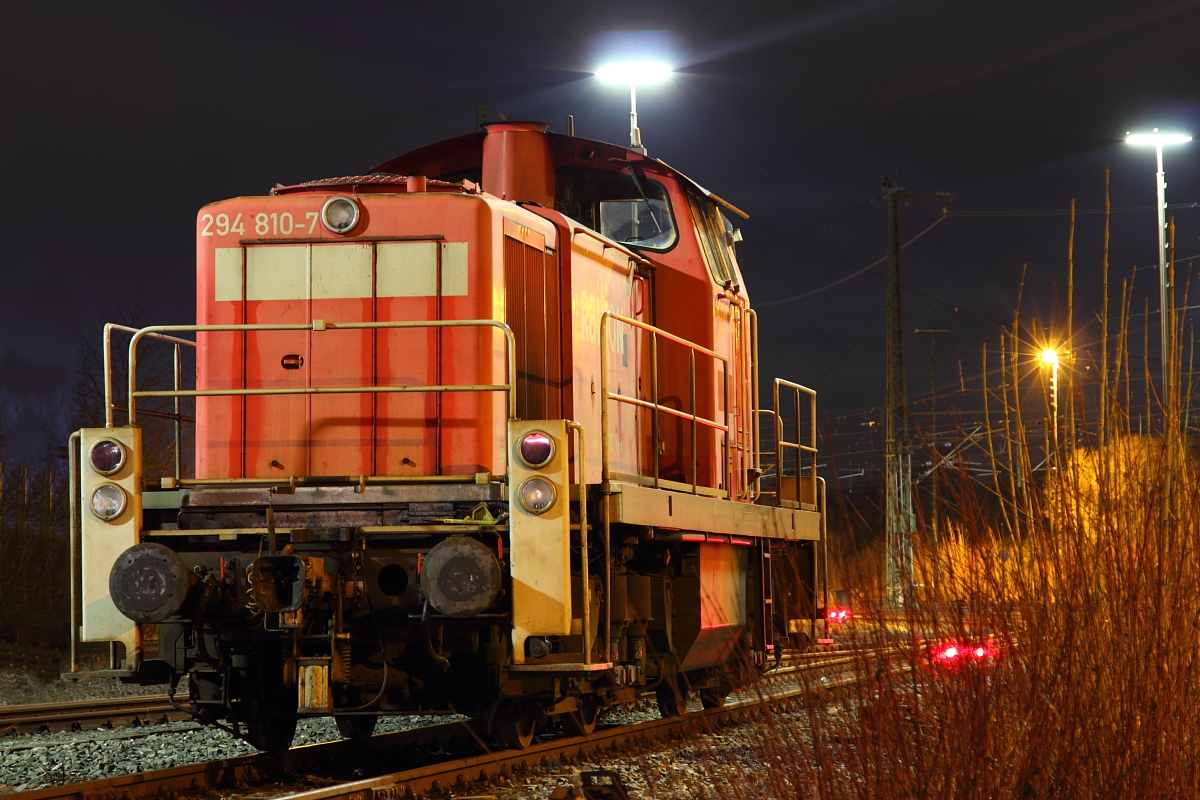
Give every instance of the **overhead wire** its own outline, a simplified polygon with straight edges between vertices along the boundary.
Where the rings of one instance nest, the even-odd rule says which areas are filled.
[[[888,257],[884,256],[878,260],[864,267],[859,268],[854,272],[819,288],[794,296],[757,304],[760,307],[783,304],[818,294],[848,281],[878,266],[886,261]],[[949,217],[949,212],[944,212],[942,216],[902,245],[902,249],[912,244]],[[931,299],[937,299],[923,292],[917,292]],[[852,266],[854,265],[843,259],[836,259]]]
[[[827,290],[862,274],[870,274],[880,279],[884,278],[869,271],[885,261],[885,257],[863,268],[848,260],[816,247],[768,226],[755,222],[757,226],[766,231],[840,263],[854,268],[855,272],[823,287],[795,296],[756,305],[762,307],[780,304],[805,298]],[[957,217],[1017,216],[1056,216],[1069,215],[1069,210],[1059,211],[1055,210],[967,211],[955,210],[953,215]],[[902,284],[902,288],[944,306],[952,308],[993,324],[1004,326],[1007,322],[976,312],[907,285]],[[1111,209],[1115,213],[1155,210],[1156,205],[1122,207]],[[950,213],[946,211],[935,223],[919,233],[902,246],[907,246],[949,217]],[[1200,202],[1169,204],[1168,209],[1181,209],[1200,208]],[[1096,214],[1105,212],[1103,208],[1091,209],[1077,209],[1076,214]],[[831,222],[870,205],[879,198],[871,201],[830,220]],[[823,227],[829,222],[808,229]]]
[[[1045,210],[994,210],[967,211],[955,210],[955,216],[964,217],[1027,217],[1050,216],[1070,216],[1070,210],[1059,210],[1047,209]],[[1124,213],[1155,210],[1157,205],[1146,205],[1111,208],[1111,213]],[[1200,208],[1200,201],[1189,203],[1172,203],[1167,206],[1168,210],[1178,210]],[[1105,208],[1092,208],[1076,209],[1076,215],[1096,215],[1105,213]]]

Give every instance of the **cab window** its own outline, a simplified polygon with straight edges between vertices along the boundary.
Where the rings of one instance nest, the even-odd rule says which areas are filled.
[[[734,265],[727,245],[726,228],[727,223],[713,202],[689,191],[688,196],[690,209],[699,240],[711,273],[717,284],[724,285],[728,282],[736,282]]]
[[[661,183],[636,172],[631,165],[621,172],[610,172],[574,167],[561,168],[556,175],[556,210],[615,241],[634,247],[665,251],[675,244],[677,235],[666,190]]]

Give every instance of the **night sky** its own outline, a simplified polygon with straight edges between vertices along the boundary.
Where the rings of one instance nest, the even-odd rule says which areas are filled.
[[[10,409],[8,452],[32,450],[37,437],[22,409],[57,407],[69,395],[77,339],[94,336],[122,304],[148,308],[147,323],[194,323],[194,230],[196,210],[208,201],[266,192],[273,184],[357,173],[412,148],[472,131],[477,103],[506,118],[550,121],[560,133],[571,113],[579,136],[626,144],[629,94],[590,75],[607,60],[631,56],[669,61],[678,73],[670,82],[639,91],[640,121],[648,151],[750,213],[739,254],[750,297],[761,313],[763,371],[813,386],[828,413],[859,412],[883,401],[885,267],[792,302],[770,302],[816,291],[885,255],[885,204],[877,201],[884,174],[912,192],[954,192],[951,216],[904,251],[911,395],[928,392],[928,338],[912,335],[913,327],[950,328],[939,342],[939,374],[947,388],[979,380],[980,349],[1011,319],[1023,265],[1028,265],[1023,311],[1051,323],[1056,281],[1064,308],[1069,201],[1074,196],[1082,210],[1102,207],[1105,164],[1113,173],[1112,281],[1156,263],[1153,150],[1123,145],[1126,130],[1156,127],[1200,133],[1200,2],[791,2],[608,2],[600,3],[6,3],[0,13],[0,147],[5,245],[0,251],[0,396]],[[1075,237],[1077,344],[1097,346],[1099,301],[1102,215],[1081,212]],[[1168,200],[1200,204],[1200,141],[1167,150]],[[1178,210],[1178,256],[1200,258],[1199,208]],[[936,201],[914,201],[903,210],[906,241],[942,214]],[[1137,278],[1144,295],[1158,296],[1150,271]]]

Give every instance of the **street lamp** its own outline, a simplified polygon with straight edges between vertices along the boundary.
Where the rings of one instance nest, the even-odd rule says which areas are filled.
[[[639,84],[657,83],[667,79],[672,73],[671,68],[664,63],[645,61],[634,61],[611,64],[601,67],[595,74],[600,80],[611,83],[628,84],[630,88],[631,105],[630,124],[630,149],[642,155],[646,155],[646,150],[641,141],[641,137],[637,122],[637,100],[636,89]]]
[[[1155,127],[1151,133],[1131,134],[1127,132],[1126,143],[1136,145],[1152,145],[1156,148],[1157,162],[1158,237],[1160,261],[1160,315],[1162,362],[1162,380],[1164,401],[1169,395],[1170,364],[1172,356],[1169,345],[1168,286],[1169,281],[1168,270],[1166,208],[1165,191],[1166,185],[1163,164],[1163,149],[1164,145],[1182,144],[1192,140],[1191,135],[1179,133],[1162,133]]]
[[[1040,358],[1044,365],[1051,367],[1051,400],[1052,422],[1051,426],[1052,440],[1056,449],[1058,440],[1058,385],[1059,355],[1056,350],[1048,348],[1041,351]]]

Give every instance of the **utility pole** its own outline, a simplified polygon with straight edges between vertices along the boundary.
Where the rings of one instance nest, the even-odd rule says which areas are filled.
[[[939,470],[941,457],[936,438],[937,426],[936,339],[938,335],[951,333],[950,329],[940,328],[918,328],[913,331],[917,334],[926,334],[930,335],[931,398],[930,437],[932,444],[932,452],[930,468],[931,486],[931,499],[930,528],[934,559],[934,572],[933,581],[936,586],[940,579],[939,548]]]
[[[900,223],[900,204],[905,199],[938,199],[946,202],[951,196],[945,192],[932,195],[911,195],[885,177],[883,184],[883,193],[887,200],[888,293],[887,302],[887,395],[885,457],[885,494],[886,600],[891,608],[904,608],[913,584],[912,540],[915,524],[912,502],[911,440],[908,428],[907,397],[903,334],[903,291],[901,261],[902,243]]]

